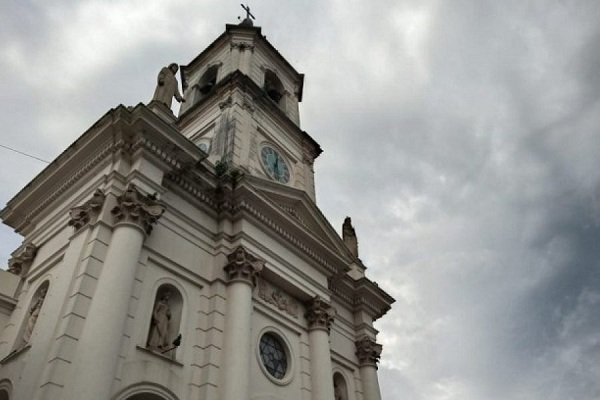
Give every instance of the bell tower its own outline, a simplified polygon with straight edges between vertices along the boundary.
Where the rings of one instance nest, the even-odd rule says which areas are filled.
[[[316,141],[300,128],[299,104],[302,100],[304,75],[295,70],[252,22],[248,9],[248,16],[238,25],[228,24],[224,33],[220,36],[187,65],[181,67],[181,75],[185,101],[181,106],[178,124],[182,133],[208,154],[208,159],[214,163],[226,163],[228,168],[237,168],[240,172],[303,191],[315,202],[314,174],[313,163],[322,150]]]

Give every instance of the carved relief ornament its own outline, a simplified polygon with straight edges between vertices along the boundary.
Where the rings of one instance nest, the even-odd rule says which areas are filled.
[[[37,252],[37,247],[30,243],[21,245],[18,249],[13,252],[11,257],[8,262],[8,271],[16,275],[22,276],[26,275],[34,259]]]
[[[91,199],[85,202],[83,205],[72,208],[69,212],[70,218],[68,225],[73,226],[77,231],[88,224],[97,217],[101,210],[105,199],[105,195],[101,189],[97,189],[94,193]]]
[[[228,263],[224,268],[229,283],[237,281],[248,283],[254,287],[257,283],[257,279],[265,263],[265,261],[251,254],[242,246],[238,246],[234,252],[228,255]]]
[[[253,44],[242,42],[231,42],[230,47],[230,49],[238,48],[240,52],[241,51],[250,50],[251,52],[255,52],[254,51],[255,46]]]
[[[277,287],[264,280],[259,280],[258,285],[258,297],[265,302],[270,304],[285,312],[291,316],[297,318],[298,316],[299,305],[292,297]]]
[[[165,207],[157,200],[156,195],[144,195],[138,191],[135,185],[130,184],[125,192],[117,198],[117,205],[111,211],[115,219],[115,223],[130,223],[139,226],[146,234],[150,234],[155,224],[165,211]]]
[[[336,314],[335,309],[318,296],[316,296],[307,303],[307,309],[305,316],[308,322],[309,330],[322,329],[329,331],[335,315]]]
[[[356,348],[356,354],[360,365],[370,365],[377,366],[382,350],[382,345],[378,344],[372,339],[367,336],[363,336],[362,338],[355,342]]]

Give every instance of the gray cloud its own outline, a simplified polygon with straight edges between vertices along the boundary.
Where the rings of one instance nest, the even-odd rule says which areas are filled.
[[[600,301],[600,141],[600,47],[600,5],[593,1],[425,1],[390,2],[258,2],[254,8],[264,34],[307,77],[301,113],[303,126],[326,150],[316,163],[318,203],[338,228],[346,214],[353,216],[368,274],[398,299],[391,312],[377,324],[385,351],[379,374],[385,399],[599,399],[600,347],[598,308]],[[157,69],[171,61],[188,62],[240,14],[235,7],[217,7],[218,2],[183,2],[145,2],[141,12],[137,1],[115,3],[96,1],[36,5],[14,2],[0,20],[1,46],[2,121],[8,143],[47,158],[53,158],[111,106],[148,100]],[[3,169],[1,195],[5,202],[40,169],[39,163],[2,152],[9,169]],[[4,228],[0,233],[3,259],[19,242]],[[114,12],[131,9],[131,16],[120,19]],[[60,21],[63,13],[72,23],[70,28]]]

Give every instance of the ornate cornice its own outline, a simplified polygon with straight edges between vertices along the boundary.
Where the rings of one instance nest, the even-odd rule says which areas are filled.
[[[319,296],[315,296],[306,304],[307,310],[304,317],[307,319],[309,330],[314,330],[318,329],[325,330],[329,332],[332,321],[333,322],[336,312],[334,308],[327,303]]]
[[[244,42],[231,42],[230,45],[230,49],[238,48],[240,52],[241,51],[249,50],[252,52],[254,52],[255,46],[252,44]]]
[[[130,223],[138,226],[148,235],[151,233],[153,226],[163,214],[165,210],[165,206],[157,200],[156,195],[144,195],[138,191],[135,185],[130,184],[125,192],[117,198],[117,205],[111,211],[115,219],[115,224],[124,223]]]
[[[70,219],[68,223],[69,226],[73,226],[75,230],[79,230],[88,224],[99,215],[101,209],[104,203],[105,197],[104,193],[101,189],[97,189],[93,194],[92,198],[85,202],[83,205],[74,207],[69,211]]]
[[[373,320],[377,320],[390,310],[392,304],[395,300],[375,283],[365,277],[356,280],[345,273],[344,275],[331,277],[328,281],[328,287],[338,299],[344,302],[355,311],[363,310],[372,316]]]
[[[373,366],[377,367],[377,363],[379,360],[382,350],[382,345],[378,344],[374,340],[367,336],[363,336],[363,337],[355,342],[356,348],[356,355],[361,366]]]
[[[224,268],[229,283],[236,282],[242,282],[247,283],[254,287],[257,283],[258,276],[262,270],[265,263],[265,261],[251,254],[242,246],[238,246],[232,253],[227,256],[228,262]]]
[[[265,224],[302,251],[309,256],[327,270],[333,273],[337,272],[337,268],[316,253],[303,241],[276,222],[260,211],[249,201],[244,200],[240,200],[236,207],[232,211],[244,210]]]
[[[12,257],[8,260],[8,271],[16,275],[22,276],[26,275],[34,259],[37,252],[37,247],[31,243],[27,243],[22,245],[16,250],[12,253]]]

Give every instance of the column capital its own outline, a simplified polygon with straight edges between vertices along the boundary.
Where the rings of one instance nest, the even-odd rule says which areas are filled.
[[[34,259],[38,249],[34,244],[30,243],[24,243],[12,253],[12,257],[8,260],[8,271],[14,274],[22,277],[26,275]]]
[[[125,192],[121,196],[117,197],[117,205],[111,211],[114,217],[116,224],[123,223],[128,223],[136,225],[142,229],[148,235],[152,232],[153,226],[163,214],[165,210],[165,206],[157,200],[156,195],[142,195],[134,184],[130,184]]]
[[[239,281],[250,284],[252,287],[256,286],[258,276],[262,270],[265,263],[265,261],[253,255],[246,250],[246,248],[240,245],[232,253],[227,256],[228,262],[224,267],[227,277],[228,283]]]
[[[68,225],[74,227],[76,231],[82,228],[88,224],[99,215],[105,200],[105,194],[101,189],[97,189],[94,193],[91,199],[90,199],[80,206],[73,207],[69,212],[70,219],[69,220]]]
[[[308,322],[309,330],[323,329],[329,333],[330,327],[336,313],[335,309],[327,303],[319,296],[316,296],[306,303],[307,310],[305,316]]]
[[[363,336],[363,337],[355,342],[356,348],[356,354],[360,365],[363,366],[369,365],[377,367],[377,363],[379,360],[382,350],[382,345],[378,344],[374,340],[367,336]]]

